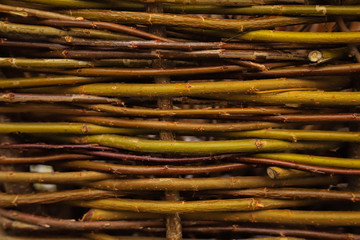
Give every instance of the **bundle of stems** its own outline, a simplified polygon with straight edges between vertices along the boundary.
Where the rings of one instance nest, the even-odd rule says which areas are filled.
[[[159,0],[104,1],[66,0],[3,0],[0,6],[0,239],[11,240],[57,239],[62,240],[165,239],[169,240],[194,239],[326,239],[349,240],[360,239],[357,228],[360,224],[359,202],[360,197],[359,110],[360,97],[357,76],[360,71],[359,0],[328,1],[312,0]]]

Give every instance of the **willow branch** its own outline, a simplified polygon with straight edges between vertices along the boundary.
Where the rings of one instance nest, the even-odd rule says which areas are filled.
[[[53,50],[65,49],[68,47],[66,46],[61,44],[53,43],[34,42],[16,41],[0,38],[0,46],[10,47],[14,47],[17,48],[17,47],[37,49],[38,48],[47,48]]]
[[[255,155],[256,157],[276,159],[298,163],[308,164],[320,166],[325,166],[342,168],[359,169],[360,167],[360,159],[342,158],[328,157],[308,155],[304,154],[284,153],[279,153],[273,154],[270,153],[266,154],[257,154]]]
[[[238,8],[211,8],[204,10],[204,12],[222,14],[247,15],[267,15],[298,16],[339,16],[337,15],[346,16],[355,16],[359,14],[360,8],[356,5],[339,6],[329,5],[264,5],[262,6],[250,6]],[[194,13],[200,10],[201,12],[201,8],[195,9],[192,11],[190,5],[188,8],[186,5],[184,11],[188,13]]]
[[[246,117],[241,119],[250,120],[266,121],[283,122],[290,122],[288,123],[297,122],[356,122],[360,121],[360,114],[356,113],[336,113],[332,114],[290,114],[274,116],[266,116]]]
[[[11,103],[39,102],[52,103],[94,103],[99,103],[104,104],[108,103],[117,104],[122,104],[122,101],[117,98],[113,98],[94,96],[90,95],[76,94],[58,95],[60,94],[37,94],[15,93],[0,93],[0,102]]]
[[[93,157],[88,155],[80,154],[58,154],[56,155],[41,156],[29,157],[12,157],[0,156],[0,163],[1,165],[14,164],[29,164],[50,162],[57,161],[77,160],[81,160],[92,159]]]
[[[289,169],[281,168],[276,166],[272,166],[267,168],[267,172],[268,176],[272,179],[283,179],[296,178],[312,176],[313,175],[312,173],[300,170],[293,169]]]
[[[236,37],[238,39],[252,41],[274,42],[297,43],[306,43],[329,44],[341,44],[358,43],[360,40],[360,32],[315,32],[317,33],[309,32],[292,32],[284,31],[262,30],[248,32]]]
[[[148,117],[154,116],[158,117],[160,116],[183,117],[188,117],[195,116],[199,117],[204,116],[218,116],[222,117],[229,116],[233,116],[245,114],[251,114],[262,115],[295,113],[300,110],[272,107],[263,107],[255,108],[251,107],[247,108],[213,108],[191,109],[178,109],[164,110],[160,109],[138,108],[129,108],[110,105],[99,105],[86,105],[91,109],[98,111],[102,111],[118,115],[124,115]]]
[[[4,114],[13,113],[34,114],[34,113],[38,114],[49,115],[53,114],[66,115],[77,116],[75,115],[90,116],[100,116],[109,115],[109,113],[97,111],[89,110],[83,108],[71,107],[65,105],[45,104],[26,104],[22,103],[24,104],[9,104],[1,106],[0,107],[0,113]]]
[[[248,213],[211,213],[191,214],[187,214],[181,217],[185,218],[183,219],[210,220],[239,222],[277,223],[278,224],[300,224],[314,226],[360,226],[359,218],[360,212],[354,211],[312,211],[290,210],[264,210],[260,211]]]
[[[230,97],[225,95],[218,95],[217,98],[224,99],[232,101],[249,102],[257,103],[274,104],[301,104],[319,106],[357,106],[360,101],[360,92],[334,92],[312,91],[287,91],[285,92],[264,94],[248,95],[234,95]]]
[[[235,140],[190,142],[182,141],[149,140],[142,138],[129,137],[117,135],[90,135],[84,138],[68,138],[63,140],[72,141],[76,143],[89,143],[102,145],[126,150],[142,152],[171,153],[203,154],[237,153],[244,152],[264,152],[273,151],[296,150],[328,149],[334,146],[334,144],[316,143],[294,143],[277,140],[265,140],[257,139]]]
[[[156,227],[163,226],[163,222],[154,220],[148,221],[111,221],[89,222],[84,222],[76,221],[72,220],[58,219],[47,217],[43,217],[25,213],[20,213],[22,212],[1,209],[0,212],[1,216],[27,223],[29,223],[47,228],[50,228],[66,230],[82,231],[111,229],[115,230],[122,229],[141,229],[145,227]]]
[[[89,83],[99,82],[108,80],[109,79],[99,78],[82,77],[70,76],[57,76],[51,77],[47,76],[49,77],[44,77],[22,78],[10,78],[3,80],[0,81],[0,89],[12,89],[30,87],[50,86],[55,85],[70,85],[82,83],[82,84]],[[21,67],[21,63],[19,66],[16,60],[12,63],[17,67]]]
[[[76,182],[93,181],[97,181],[106,179],[113,178],[113,175],[104,173],[94,172],[89,171],[87,172],[60,172],[42,173],[26,172],[22,172],[2,171],[0,174],[0,182],[19,183],[53,183],[70,184]]]
[[[205,5],[234,6],[232,7],[237,6],[266,5],[271,4],[290,3],[305,4],[305,1],[301,0],[284,0],[263,0],[259,1],[253,0],[245,0],[238,2],[240,1],[234,0],[183,0],[131,0],[132,2],[151,3],[155,2],[156,3],[166,3],[186,5],[190,3],[196,5]]]
[[[30,133],[43,133],[47,134],[52,133],[80,134],[130,134],[130,135],[134,134],[145,133],[143,131],[134,129],[126,129],[106,127],[90,124],[75,123],[59,122],[55,123],[49,122],[18,122],[14,123],[0,123],[0,133],[4,134],[9,133],[15,132]]]
[[[102,96],[135,97],[166,97],[189,96],[197,96],[201,97],[216,94],[240,95],[242,93],[255,93],[260,91],[280,89],[294,89],[299,88],[322,89],[336,89],[347,84],[346,80],[343,82],[327,80],[328,81],[320,81],[296,79],[291,79],[282,78],[278,79],[271,79],[244,81],[211,82],[189,83],[146,84],[102,83],[81,85],[81,86],[59,88],[59,87],[36,89],[37,93],[41,92],[61,94],[59,93],[74,94],[86,94]],[[166,68],[162,71],[168,71]],[[145,75],[150,73],[144,72]],[[128,70],[130,74],[132,70]]]
[[[249,226],[236,226],[224,227],[212,226],[210,227],[192,227],[184,228],[184,232],[204,233],[208,234],[209,233],[220,233],[224,232],[229,233],[229,232],[234,233],[241,233],[261,235],[286,236],[291,236],[307,238],[311,239],[334,240],[360,240],[360,235],[356,234],[348,233],[343,233],[326,231],[301,229],[287,227],[285,228],[276,228]]]
[[[17,144],[3,143],[1,144],[0,145],[0,149],[37,149],[56,150],[60,150],[58,149],[65,150],[85,150],[90,151],[88,150],[97,151],[111,151],[115,149],[103,146],[100,146],[96,144],[67,144],[63,145],[49,144],[41,143]]]
[[[240,32],[257,29],[272,28],[272,27],[285,26],[291,24],[302,24],[307,23],[322,22],[322,19],[316,18],[286,17],[276,17],[256,18],[248,20],[237,20],[205,18],[201,16],[182,15],[155,13],[117,11],[99,10],[75,10],[67,13],[73,16],[82,17],[93,20],[97,20],[130,24],[146,24],[151,25],[155,24],[167,26],[184,27],[219,30],[230,30]]]
[[[85,201],[71,201],[70,203],[77,206],[110,210],[120,211],[124,210],[126,211],[141,212],[160,213],[164,214],[181,213],[204,212],[216,212],[223,211],[227,212],[238,211],[254,211],[262,209],[285,208],[292,207],[305,206],[313,203],[311,201],[295,200],[283,200],[261,199],[256,199],[252,198],[246,199],[236,199],[214,200],[192,201],[162,201],[140,200],[114,198]]]
[[[129,120],[116,118],[96,117],[70,117],[69,120],[76,121],[84,122],[115,127],[136,128],[144,129],[163,130],[181,131],[196,132],[230,132],[257,129],[270,128],[275,127],[279,127],[282,125],[280,124],[264,122],[253,122],[231,123],[218,123],[214,124],[208,123],[197,123],[183,122],[163,121],[149,120],[145,121],[141,120]]]
[[[20,7],[16,7],[7,5],[1,4],[0,7],[0,11],[5,13],[10,14],[17,16],[21,16],[26,18],[30,16],[34,16],[39,18],[43,18],[48,19],[40,21],[41,24],[55,26],[59,26],[91,28],[97,28],[123,33],[140,37],[148,38],[168,42],[173,42],[173,41],[153,34],[147,33],[143,31],[130,27],[113,23],[99,22],[93,22],[84,20],[74,17],[67,15],[46,11],[34,9]]]
[[[73,19],[69,20],[69,19],[64,20],[54,19],[47,19],[49,20],[45,20],[39,21],[40,24],[61,27],[73,27],[92,28],[108,30],[125,34],[142,38],[148,39],[152,39],[161,41],[166,42],[175,42],[175,41],[156,35],[139,30],[135,28],[122,25],[114,23],[102,22],[95,22],[83,20]]]
[[[233,65],[225,65],[223,66],[196,67],[188,68],[174,68],[170,69],[152,68],[144,69],[136,68],[132,69],[120,68],[83,68],[72,70],[64,70],[58,71],[54,70],[51,72],[57,72],[65,74],[73,75],[88,76],[108,76],[121,77],[129,76],[127,77],[150,76],[168,76],[187,75],[198,74],[221,73],[241,71],[245,69],[239,66]],[[44,69],[40,69],[43,71]]]
[[[90,234],[85,234],[83,235],[87,237],[87,239],[98,240],[164,240],[165,238],[160,237],[156,237],[138,236],[114,236],[106,234],[98,233],[92,233]],[[201,238],[203,239],[191,238],[192,239],[187,238],[183,238],[181,239],[188,240],[209,240],[211,239],[207,239]],[[282,239],[285,240],[299,240],[297,239]],[[272,240],[277,240],[275,239],[269,239]]]
[[[23,24],[19,24],[0,21],[0,32],[7,34],[22,34],[36,36],[59,37],[64,37],[67,41],[71,42],[72,37],[83,37],[88,38],[88,37],[104,39],[121,40],[140,40],[138,37],[130,36],[117,33],[113,33],[106,31],[97,30],[91,29],[73,28],[67,31],[58,29],[53,27],[45,26],[33,25]]]
[[[155,175],[162,176],[171,175],[194,174],[208,174],[218,172],[224,172],[240,170],[248,169],[248,166],[244,164],[234,163],[229,163],[213,165],[201,166],[169,166],[165,165],[161,166],[138,166],[124,165],[108,163],[104,163],[89,161],[71,161],[59,164],[61,167],[90,170],[106,172],[123,175],[123,174],[130,175]]]
[[[0,67],[24,68],[39,68],[37,67],[44,68],[80,68],[91,67],[94,65],[90,62],[86,61],[82,61],[70,59],[37,59],[17,58],[0,58]]]
[[[304,130],[282,129],[263,129],[261,130],[248,131],[229,133],[225,134],[230,137],[247,138],[261,138],[278,139],[287,140],[295,142],[302,140],[308,140],[315,141],[313,140],[321,141],[354,142],[360,142],[360,132],[343,132],[335,131],[313,130]]]
[[[103,3],[97,2],[91,2],[79,0],[57,0],[49,2],[50,1],[44,0],[21,0],[23,1],[33,3],[45,4],[47,5],[59,7],[66,7],[85,8],[101,8],[107,6],[109,5]]]
[[[59,43],[65,45],[77,46],[81,46],[104,47],[109,48],[129,50],[146,49],[156,49],[179,50],[185,51],[208,50],[224,49],[231,50],[272,50],[277,49],[281,50],[294,49],[312,49],[314,48],[313,44],[298,44],[272,43],[271,45],[268,43],[257,44],[252,43],[222,42],[195,42],[190,40],[185,42],[175,42],[145,41],[119,41],[113,40],[93,39],[79,38],[75,37],[71,38],[71,41],[64,37],[59,38],[54,38],[49,41]],[[5,44],[9,41],[5,41],[1,44]]]
[[[0,193],[0,207],[7,207],[18,206],[28,204],[48,204],[61,202],[66,201],[85,200],[106,198],[109,197],[114,197],[120,195],[111,192],[92,189],[81,189],[77,190],[71,190],[63,191],[48,193],[39,193],[29,194],[13,195]]]
[[[328,174],[351,175],[360,175],[360,170],[358,169],[351,169],[339,168],[331,167],[317,166],[312,162],[309,164],[300,163],[294,162],[291,160],[285,161],[287,160],[282,160],[271,158],[249,157],[239,157],[235,160],[242,163],[256,164],[265,165],[270,165],[270,166],[274,165],[287,168],[300,169],[298,170],[308,171],[313,173]]]
[[[322,177],[314,177],[298,179],[272,180],[267,177],[262,177],[258,176],[254,177],[246,176],[248,177],[238,177],[196,178],[191,179],[171,178],[128,179],[118,180],[113,179],[111,180],[107,180],[91,183],[86,183],[87,186],[107,190],[137,190],[135,191],[143,190],[162,191],[167,190],[190,191],[225,189],[255,188],[262,187],[275,187],[298,186],[317,186],[335,184],[339,181],[339,177],[332,177],[328,176]]]
[[[356,202],[360,201],[360,192],[342,191],[337,190],[321,189],[314,189],[292,188],[264,188],[262,189],[247,189],[241,190],[221,191],[214,193],[213,192],[210,194],[219,194],[238,197],[243,196],[248,196],[265,198],[288,199],[308,199],[331,200],[345,200],[349,201]]]
[[[342,76],[351,74],[356,73],[360,71],[360,63],[352,63],[350,64],[345,64],[331,65],[311,67],[311,66],[292,67],[280,68],[272,69],[268,71],[249,73],[242,73],[241,76],[248,78],[255,78],[262,77],[260,78],[279,77],[286,77],[309,76],[317,76],[332,75],[330,76],[340,75]]]
[[[88,150],[80,152],[91,156],[96,156],[127,161],[137,161],[153,163],[172,164],[177,164],[198,163],[210,161],[222,161],[231,160],[242,155],[243,154],[226,154],[206,156],[196,157],[157,157],[149,155],[139,155],[106,151],[105,149],[101,151],[90,151]],[[0,147],[1,149],[1,144]]]
[[[76,18],[71,16],[54,12],[47,11],[36,9],[26,8],[18,6],[13,6],[2,4],[0,4],[0,12],[9,14],[17,16],[21,16],[25,18],[32,16],[34,17],[43,18],[55,19],[72,20],[76,20]]]
[[[95,50],[78,50],[69,49],[65,50],[55,50],[48,52],[37,53],[28,49],[29,54],[32,53],[39,57],[67,58],[78,59],[119,59],[123,58],[132,59],[177,59],[190,60],[211,59],[228,60],[235,59],[257,61],[261,62],[266,61],[304,61],[308,60],[308,54],[294,51],[290,53],[280,51],[268,50],[227,50],[223,49],[209,50],[191,51],[183,52],[185,51],[166,50],[144,51],[138,52],[130,51],[121,51],[113,50],[115,51]],[[247,64],[246,67],[253,66],[256,64]],[[263,71],[266,67],[262,66]]]

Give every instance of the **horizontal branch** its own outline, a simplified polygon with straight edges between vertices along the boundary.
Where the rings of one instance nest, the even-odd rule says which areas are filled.
[[[326,65],[324,66],[311,66],[307,65],[307,66],[294,67],[290,66],[290,67],[270,69],[269,71],[243,73],[241,73],[239,77],[246,78],[260,78],[283,77],[288,77],[311,76],[335,76],[339,75],[343,77],[351,74],[360,72],[360,63],[351,63],[349,64]]]
[[[2,79],[0,82],[0,89],[12,89],[30,87],[50,86],[53,85],[71,85],[78,84],[83,83],[81,84],[100,82],[108,80],[109,79],[99,78],[82,77],[72,76],[54,76],[52,77],[49,76],[45,77],[22,78],[12,78]],[[18,67],[20,66],[14,60],[13,64],[15,64],[17,68]],[[28,61],[29,59],[25,60]],[[0,65],[1,67],[1,62]]]
[[[244,154],[226,154],[205,156],[193,157],[157,157],[149,155],[138,155],[126,153],[114,152],[107,151],[104,149],[101,151],[89,151],[92,149],[89,149],[85,151],[80,151],[80,152],[91,156],[95,156],[108,158],[126,161],[137,161],[153,163],[172,164],[170,165],[179,164],[188,164],[190,163],[195,164],[203,162],[216,161],[221,161],[232,160],[236,157],[242,156]],[[0,147],[1,149],[1,144]]]
[[[24,68],[58,68],[78,68],[93,67],[93,63],[87,61],[83,61],[71,59],[39,59],[17,58],[0,58],[0,67]]]
[[[85,20],[81,20],[77,18],[72,19],[47,19],[37,22],[42,25],[46,25],[60,27],[73,27],[90,28],[101,29],[124,34],[127,34],[131,36],[135,36],[140,38],[151,39],[166,42],[176,42],[172,40],[166,38],[143,31],[136,29],[136,28],[118,24],[114,23],[104,22],[94,22]],[[69,15],[64,15],[67,16]]]
[[[35,149],[56,150],[72,150],[103,151],[112,151],[115,150],[109,147],[101,146],[97,144],[55,144],[35,143],[15,144],[7,143],[3,143],[1,144],[0,145],[0,149]]]
[[[282,89],[310,88],[311,89],[337,89],[347,85],[348,81],[337,81],[332,80],[320,81],[296,79],[291,79],[281,78],[279,79],[267,79],[261,80],[239,81],[213,82],[198,82],[158,84],[140,84],[118,83],[97,83],[78,86],[66,87],[52,87],[35,89],[31,89],[28,91],[35,91],[38,93],[44,92],[58,94],[86,94],[102,96],[133,97],[148,97],[146,98],[188,96],[203,97],[212,96],[212,94],[225,94],[238,96],[244,93],[255,93],[259,91]]]
[[[357,5],[338,6],[332,5],[264,5],[260,6],[250,6],[238,8],[214,8],[216,7],[206,9],[196,8],[192,11],[190,6],[184,6],[184,12],[191,13],[198,13],[202,10],[204,12],[221,14],[244,15],[267,15],[298,16],[356,16],[360,11],[360,7]],[[174,7],[170,9],[173,11],[177,8]],[[281,4],[281,2],[277,2],[279,3],[274,4]],[[288,2],[285,3],[288,4]]]
[[[193,4],[194,5],[205,5],[226,6],[233,6],[231,7],[239,6],[264,5],[273,4],[290,3],[305,4],[305,0],[260,0],[262,1],[254,0],[244,0],[240,1],[236,0],[131,0],[132,2],[151,3],[155,2],[156,3],[167,3],[183,5]]]
[[[87,116],[103,116],[110,115],[109,113],[97,111],[89,110],[88,109],[69,106],[64,105],[48,104],[41,104],[22,103],[18,104],[7,104],[0,107],[0,113],[5,114],[17,113],[30,114],[50,115],[52,114],[78,116],[76,115]]]
[[[79,94],[65,94],[61,95],[55,94],[37,94],[15,93],[10,93],[0,93],[0,102],[11,103],[39,102],[49,103],[88,103],[115,104],[122,104],[122,101],[117,98],[111,98]]]
[[[268,176],[272,179],[281,179],[298,178],[311,176],[315,175],[313,173],[305,171],[295,169],[291,169],[283,168],[276,166],[271,166],[267,168],[267,172]]]
[[[184,232],[213,234],[218,233],[252,234],[261,235],[284,236],[290,236],[307,238],[311,239],[332,240],[360,240],[360,235],[358,234],[340,232],[324,231],[318,230],[320,229],[314,230],[302,229],[286,227],[286,228],[269,227],[245,226],[237,226],[236,227],[232,226],[220,227],[216,226],[206,227],[189,227],[183,228]]]
[[[270,153],[266,154],[257,154],[255,155],[256,157],[265,158],[277,159],[285,161],[289,161],[297,163],[309,164],[317,166],[325,166],[332,167],[356,169],[360,169],[360,159],[344,158],[327,157],[302,154],[286,153],[277,153],[275,154]]]
[[[121,68],[83,68],[72,70],[64,70],[58,71],[52,70],[52,72],[58,72],[64,74],[84,76],[104,76],[125,77],[154,76],[165,76],[172,75],[170,76],[199,74],[220,73],[241,71],[247,68],[235,65],[224,65],[222,66],[195,67],[187,68],[174,68],[170,69],[154,68],[142,68],[144,69],[136,68],[131,69]],[[45,68],[40,70],[45,71]]]
[[[119,41],[113,40],[93,39],[79,38],[75,37],[71,38],[71,41],[67,41],[65,37],[57,38],[50,39],[51,41],[62,45],[61,46],[67,45],[74,46],[82,46],[121,49],[127,50],[148,49],[156,49],[179,50],[185,51],[206,50],[226,49],[229,50],[272,50],[276,49],[280,50],[297,49],[317,49],[317,47],[312,44],[292,44],[278,43],[280,44],[272,43],[256,43],[218,42],[197,42],[189,40],[185,42],[165,42],[145,40],[141,41]],[[0,44],[4,45],[12,43],[4,38]],[[59,46],[58,48],[60,49],[64,48]],[[56,47],[49,49],[57,49]]]
[[[344,191],[333,190],[325,189],[326,190],[320,189],[314,189],[292,188],[266,188],[262,189],[250,189],[238,190],[224,191],[212,192],[209,194],[219,194],[229,196],[233,196],[237,197],[244,196],[249,196],[266,198],[287,199],[308,199],[331,200],[345,200],[349,201],[356,202],[360,201],[360,192]]]
[[[109,172],[114,174],[125,175],[156,175],[161,176],[189,174],[207,174],[219,172],[225,172],[243,170],[250,168],[248,165],[237,163],[228,163],[212,165],[192,166],[169,166],[165,165],[161,166],[140,166],[124,165],[100,162],[86,161],[68,161],[70,162],[60,163],[59,166],[69,168],[82,169],[105,172]]]
[[[237,157],[236,160],[237,162],[244,163],[254,164],[265,165],[273,166],[274,165],[287,168],[297,169],[314,173],[325,174],[329,174],[350,175],[360,175],[360,169],[350,169],[331,167],[318,166],[314,165],[314,162],[307,164],[295,162],[291,160],[281,160],[272,158],[250,157],[246,157],[242,156],[244,157]],[[346,161],[348,160],[347,158]]]
[[[141,229],[145,227],[160,227],[164,224],[161,220],[141,221],[111,221],[89,222],[85,222],[77,221],[70,219],[69,220],[38,216],[26,213],[23,213],[16,211],[0,209],[0,216],[23,222],[45,227],[46,228],[62,230],[82,231],[99,230],[105,230],[113,229],[111,230],[128,229]]]
[[[2,193],[0,193],[0,207],[7,207],[18,206],[28,204],[48,204],[61,202],[66,201],[79,200],[102,199],[100,198],[114,197],[119,195],[112,192],[92,189],[79,189],[77,190],[70,190],[47,193],[20,194],[13,195]]]
[[[358,32],[296,32],[282,31],[264,30],[254,31],[245,33],[236,37],[238,39],[250,41],[278,42],[293,43],[306,43],[329,44],[339,44],[360,43],[360,33]]]
[[[256,188],[261,187],[277,187],[300,186],[319,186],[323,185],[327,186],[338,183],[339,179],[338,177],[327,176],[323,177],[314,177],[297,179],[275,180],[269,179],[268,177],[254,176],[246,176],[244,177],[217,177],[184,179],[178,178],[160,178],[138,179],[125,179],[121,180],[113,179],[90,183],[86,183],[87,186],[106,190],[123,190],[140,191],[138,190],[166,191],[170,190],[187,191],[213,190],[226,189]]]
[[[233,116],[247,114],[266,115],[270,114],[274,115],[279,114],[296,113],[300,111],[296,109],[285,108],[271,107],[260,107],[256,108],[252,107],[244,108],[212,108],[190,109],[178,109],[164,110],[160,109],[140,108],[129,108],[117,106],[101,104],[97,105],[87,105],[87,107],[96,111],[102,111],[118,115],[142,116],[144,117],[159,116],[184,117],[199,116],[197,117],[206,116],[215,116],[213,117],[221,116]]]
[[[229,30],[238,32],[283,26],[308,23],[322,22],[325,19],[317,18],[285,17],[273,17],[257,18],[242,20],[216,19],[212,18],[205,18],[201,16],[183,15],[155,13],[118,11],[100,10],[84,10],[73,10],[67,14],[78,17],[83,17],[88,19],[129,24],[145,24],[150,25],[154,24],[167,26],[184,27],[218,30]]]
[[[97,181],[107,179],[115,177],[110,174],[90,171],[84,172],[54,172],[46,173],[24,172],[2,171],[0,174],[0,181],[5,183],[50,183],[71,184],[75,182],[93,181]]]
[[[296,122],[356,122],[360,121],[360,114],[358,113],[335,113],[333,114],[283,114],[275,116],[261,116],[247,117],[241,118],[242,120],[263,121],[269,121],[289,123]]]
[[[223,211],[227,212],[238,211],[254,211],[262,209],[268,209],[281,208],[296,207],[310,205],[314,202],[311,201],[297,200],[284,200],[262,199],[256,199],[252,198],[240,199],[210,200],[194,201],[163,201],[141,200],[128,199],[112,198],[104,199],[85,201],[71,201],[70,204],[82,207],[93,208],[98,208],[107,210],[122,211],[122,210],[136,212],[144,212],[168,214],[175,213],[206,212],[219,212]]]
[[[346,132],[334,131],[316,130],[278,129],[260,129],[262,130],[246,131],[230,133],[226,133],[226,136],[230,137],[243,138],[260,138],[279,139],[291,141],[295,142],[303,140],[318,141],[325,141],[348,142],[360,142],[360,132]]]
[[[105,173],[93,172],[87,171],[89,172],[58,172],[44,173],[26,172],[22,172],[2,171],[0,174],[0,182],[19,183],[52,183],[71,184],[75,182],[93,181],[97,181],[112,178],[115,176]]]
[[[233,95],[230,97],[226,95],[218,95],[217,98],[232,101],[246,102],[272,104],[299,104],[319,106],[355,106],[359,105],[360,99],[360,92],[334,92],[312,91],[285,91],[287,92],[273,93],[264,94],[248,95]]]
[[[181,217],[185,220],[191,219],[192,220],[213,220],[220,221],[243,222],[271,223],[282,224],[294,224],[298,225],[319,226],[360,226],[360,211],[314,211],[292,210],[265,210],[248,213],[215,213],[187,214]]]
[[[68,49],[66,50],[54,50],[47,52],[38,53],[30,50],[26,51],[25,53],[44,58],[56,58],[79,59],[120,59],[124,58],[129,59],[172,59],[195,60],[209,59],[228,60],[236,59],[243,60],[248,60],[260,62],[271,61],[308,61],[308,52],[304,52],[294,51],[290,53],[277,50],[233,50],[219,49],[211,50],[189,51],[161,50],[157,49],[152,51],[143,51],[139,52],[131,51],[119,51],[115,50],[111,51],[101,50],[78,50]],[[102,62],[95,62],[98,66]],[[264,65],[263,68],[267,68]]]
[[[0,133],[4,134],[16,132],[27,133],[42,133],[46,134],[55,133],[78,134],[119,134],[132,135],[134,134],[147,133],[143,131],[136,129],[131,129],[117,128],[107,127],[91,124],[79,123],[57,122],[13,122],[9,123],[0,123]]]
[[[117,135],[90,135],[86,137],[76,137],[64,139],[62,140],[70,141],[77,143],[86,143],[97,144],[126,150],[142,152],[171,153],[203,154],[239,153],[242,152],[266,152],[273,151],[296,150],[308,150],[328,149],[335,146],[334,144],[320,143],[293,143],[284,141],[276,140],[247,139],[241,140],[208,141],[193,142],[181,141],[150,140],[142,138],[129,137]]]
[[[36,36],[59,37],[65,37],[70,41],[72,36],[77,37],[108,39],[117,40],[140,40],[140,38],[117,33],[114,33],[106,31],[92,29],[72,28],[67,31],[52,27],[47,26],[33,25],[12,23],[3,21],[0,21],[0,32],[7,34],[20,34]]]
[[[281,224],[294,225],[318,226],[360,226],[359,219],[360,211],[316,211],[280,209],[272,209],[270,210],[263,210],[251,212],[233,212],[225,213],[227,212],[199,213],[187,213],[180,215],[184,221],[189,220],[221,221],[237,223],[263,223],[270,224],[272,223],[277,225]],[[111,212],[113,216],[112,218],[110,212],[101,210],[96,210],[101,214],[100,217],[105,215],[105,219],[117,219],[117,213],[120,219],[128,214],[125,212]],[[156,214],[148,215],[147,213],[133,213],[129,212],[129,215],[134,214],[133,219],[144,219],[141,215],[145,215],[145,219],[153,218],[161,216]],[[343,234],[341,239],[346,239],[350,240],[349,235]],[[94,216],[90,218],[98,219],[97,213],[93,212]],[[235,232],[237,227],[232,226]],[[336,238],[328,238],[331,239],[338,239]]]
[[[64,153],[64,154],[51,155],[45,156],[25,157],[12,157],[0,156],[0,163],[1,165],[22,164],[28,164],[41,163],[57,161],[79,160],[86,160],[94,158],[95,157],[83,154],[68,154]]]
[[[280,127],[283,125],[281,124],[265,122],[247,122],[219,123],[213,124],[209,123],[181,122],[162,121],[150,120],[142,121],[144,120],[131,120],[115,118],[105,117],[88,117],[77,116],[67,118],[72,121],[82,122],[115,127],[136,128],[141,129],[164,130],[180,131],[195,132],[229,132],[249,130],[269,128],[276,127]]]

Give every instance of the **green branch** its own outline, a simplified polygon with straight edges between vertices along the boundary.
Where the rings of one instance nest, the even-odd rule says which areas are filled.
[[[260,187],[272,187],[305,186],[327,186],[333,184],[337,184],[341,178],[333,176],[314,177],[279,180],[273,180],[268,177],[256,176],[242,176],[240,177],[219,177],[197,178],[188,179],[182,178],[157,178],[135,179],[116,179],[106,180],[90,183],[85,183],[84,185],[95,188],[107,190],[120,190],[141,191],[139,190],[148,191],[169,191],[173,190],[182,191],[219,190],[224,189],[259,188]]]
[[[282,160],[312,165],[321,166],[336,167],[343,168],[360,169],[360,159],[342,158],[329,157],[309,155],[304,154],[284,153],[267,153],[265,154],[256,154],[257,157]]]
[[[110,105],[100,104],[96,105],[88,105],[84,106],[99,112],[106,112],[122,116],[122,115],[139,116],[148,117],[155,116],[188,117],[195,116],[199,117],[206,116],[218,116],[222,117],[229,116],[234,116],[244,114],[267,115],[287,114],[296,113],[300,110],[283,108],[271,107],[264,107],[254,108],[250,107],[246,108],[213,108],[191,109],[174,109],[166,110],[160,109],[138,108],[129,108]],[[1,112],[1,106],[0,109]]]
[[[7,207],[18,206],[28,204],[48,204],[66,201],[82,200],[97,199],[116,196],[116,194],[111,192],[92,189],[79,189],[77,190],[70,190],[62,191],[47,193],[41,193],[23,194],[19,195],[19,194],[14,195],[10,194],[0,193],[0,207]]]
[[[360,32],[295,32],[283,31],[263,30],[259,30],[245,33],[236,37],[238,39],[250,41],[278,42],[293,43],[306,43],[329,44],[339,44],[360,43]]]
[[[159,84],[139,84],[117,83],[98,83],[72,87],[63,87],[43,88],[31,90],[29,91],[63,94],[86,94],[102,96],[133,97],[165,97],[192,96],[204,97],[214,94],[228,94],[232,96],[242,95],[240,93],[254,93],[261,91],[279,89],[305,88],[324,89],[336,89],[347,84],[348,81],[343,81],[331,80],[321,81],[281,78],[276,79],[267,79],[261,80],[239,81],[215,82],[174,83]]]
[[[255,212],[247,213],[211,213],[191,214],[187,214],[182,216],[183,219],[192,220],[204,220],[208,221],[211,220],[220,221],[243,222],[248,222],[267,223],[304,225],[319,226],[360,226],[360,211],[312,211],[290,210],[264,210]]]
[[[290,24],[299,24],[321,22],[324,20],[320,18],[283,17],[257,18],[256,19],[238,20],[221,19],[205,18],[201,16],[182,15],[154,13],[117,11],[99,10],[73,10],[67,14],[74,16],[83,17],[87,19],[121,23],[130,24],[145,24],[149,25],[156,24],[167,26],[182,27],[186,27],[206,29],[226,31],[227,30],[239,32],[247,31],[257,29],[271,28],[273,27],[286,26]]]
[[[216,212],[247,211],[254,211],[262,209],[266,209],[283,208],[304,206],[313,204],[312,201],[297,200],[299,201],[291,200],[253,199],[255,198],[239,199],[209,200],[197,201],[163,201],[141,200],[128,199],[112,198],[104,199],[85,201],[71,201],[70,204],[82,207],[91,208],[98,208],[107,210],[140,212],[159,213],[165,214],[180,213],[203,212]]]
[[[317,143],[312,142],[310,143],[293,143],[284,141],[276,140],[249,139],[241,140],[208,141],[193,142],[181,141],[152,140],[116,135],[90,135],[86,137],[82,137],[64,138],[64,140],[79,143],[90,143],[113,147],[126,150],[142,152],[169,153],[205,154],[215,154],[241,152],[263,152],[274,151],[297,150],[307,150],[328,149],[335,146],[333,144]]]
[[[84,172],[56,172],[46,173],[24,172],[15,172],[11,171],[11,172],[2,171],[0,174],[0,181],[6,183],[52,183],[71,184],[75,182],[96,181],[113,178],[113,175],[109,174],[90,171]]]
[[[301,104],[319,106],[358,106],[360,102],[360,92],[335,92],[313,91],[286,91],[286,92],[262,94],[248,95],[234,95],[230,96],[226,95],[217,95],[217,98],[231,101],[246,102],[258,103],[267,104]]]
[[[263,138],[278,139],[287,140],[295,142],[299,140],[324,141],[349,142],[360,142],[360,132],[346,132],[334,131],[312,130],[303,130],[281,129],[265,129],[261,130],[247,131],[231,133],[226,133],[226,136],[230,137],[243,138]]]
[[[149,133],[141,130],[133,129],[127,129],[107,127],[92,124],[76,123],[56,122],[58,123],[40,122],[14,122],[12,123],[0,123],[0,133],[4,134],[16,132],[29,133],[36,134],[34,133],[51,134],[55,133],[68,134],[125,134],[134,135],[144,133]]]
[[[205,123],[175,122],[171,121],[141,120],[124,119],[105,117],[88,117],[77,116],[73,117],[69,117],[68,120],[89,123],[114,127],[130,128],[147,129],[158,130],[162,130],[183,131],[193,133],[193,132],[197,133],[210,132],[231,132],[248,130],[269,128],[276,127],[281,127],[283,124],[265,122],[244,122],[222,123]]]

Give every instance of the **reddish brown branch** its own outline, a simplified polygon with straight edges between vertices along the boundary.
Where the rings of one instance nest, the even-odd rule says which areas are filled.
[[[8,210],[0,209],[0,216],[19,221],[48,228],[77,231],[83,231],[106,230],[133,229],[142,229],[145,227],[157,227],[165,225],[162,220],[138,221],[105,221],[83,222],[74,220],[60,219],[38,216],[17,211]]]
[[[237,162],[253,164],[257,164],[275,166],[279,166],[281,167],[297,169],[307,171],[315,173],[326,174],[352,175],[360,175],[360,169],[347,169],[337,168],[318,166],[309,165],[286,161],[275,159],[260,158],[254,157],[240,157],[235,159]]]

